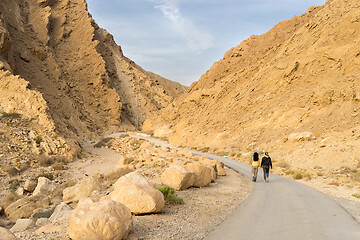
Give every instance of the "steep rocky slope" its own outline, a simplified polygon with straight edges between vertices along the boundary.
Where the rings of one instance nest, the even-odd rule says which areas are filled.
[[[168,137],[171,143],[195,148],[208,147],[230,153],[247,153],[257,150],[268,150],[275,159],[289,161],[293,165],[306,168],[318,166],[333,168],[344,166],[356,167],[359,155],[360,137],[359,115],[360,105],[360,16],[360,3],[356,0],[328,0],[325,5],[318,7],[311,7],[305,14],[277,24],[268,32],[260,36],[252,36],[227,52],[221,60],[217,62],[183,95],[170,106],[162,111],[161,117],[150,119],[143,126],[143,131],[153,131],[158,137]]]
[[[51,134],[74,139],[86,137],[106,131],[114,131],[120,126],[131,127],[144,121],[145,117],[155,110],[163,108],[177,96],[184,91],[185,87],[145,71],[123,55],[120,48],[106,31],[98,27],[88,12],[85,0],[31,0],[1,0],[0,5],[0,66],[1,98],[0,111],[7,113],[20,113],[23,118],[37,123],[37,129],[45,134]]]

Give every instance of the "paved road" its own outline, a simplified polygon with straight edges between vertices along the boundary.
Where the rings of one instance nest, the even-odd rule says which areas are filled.
[[[234,239],[255,240],[259,239],[264,240],[360,240],[360,224],[355,221],[347,212],[334,201],[325,195],[317,191],[297,182],[271,174],[269,183],[263,183],[262,170],[259,170],[258,182],[254,183],[254,190],[247,200],[230,216],[205,238],[205,240],[230,240]],[[204,156],[224,162],[224,164],[251,179],[251,166],[230,159],[203,153],[192,151],[195,154]],[[143,136],[136,136],[131,137],[144,138],[151,141],[152,139],[156,145],[167,146],[164,142]]]
[[[325,195],[317,191],[297,182],[271,174],[269,183],[263,183],[262,170],[259,170],[258,182],[254,183],[254,190],[248,199],[230,216],[204,239],[209,240],[232,239],[256,240],[254,239],[275,240],[333,240],[360,240],[360,224],[355,221],[347,212],[334,201]],[[245,164],[229,159],[197,152],[193,153],[203,155],[223,162],[228,166],[251,179],[251,167]]]

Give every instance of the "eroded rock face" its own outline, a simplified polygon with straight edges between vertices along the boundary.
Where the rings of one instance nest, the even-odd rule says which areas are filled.
[[[167,185],[179,191],[179,190],[183,190],[188,188],[194,185],[195,177],[196,179],[196,174],[192,171],[188,169],[184,166],[173,164],[175,165],[172,165],[168,168],[162,173],[161,178],[162,184]]]
[[[80,202],[71,216],[68,228],[68,234],[71,239],[76,240],[88,240],[92,239],[113,240],[118,240],[125,239],[129,233],[133,225],[133,222],[131,212],[126,206],[118,202],[110,200],[102,200],[98,202],[94,202],[89,199]]]
[[[8,206],[5,210],[5,212],[7,216],[10,220],[15,221],[18,219],[23,218],[27,218],[31,217],[34,213],[34,210],[40,209],[44,209],[44,210],[48,208],[50,204],[50,199],[48,196],[40,195],[36,195],[38,196],[25,197],[16,201]]]
[[[114,191],[110,195],[111,199],[118,202],[122,203],[130,209],[132,213],[137,214],[157,213],[162,211],[165,203],[164,198],[162,193],[150,185],[148,181],[141,175],[137,173],[133,172],[126,175],[118,179],[114,185]]]
[[[96,180],[92,178],[88,178],[83,180],[79,183],[72,187],[71,187],[64,189],[63,194],[63,200],[65,203],[76,202],[77,202],[88,197],[92,194],[93,191],[100,191],[101,187],[100,183]]]
[[[190,169],[196,174],[193,187],[194,186],[197,187],[203,187],[207,186],[211,183],[213,176],[213,174],[211,168],[201,164],[197,163],[189,163],[185,166]]]

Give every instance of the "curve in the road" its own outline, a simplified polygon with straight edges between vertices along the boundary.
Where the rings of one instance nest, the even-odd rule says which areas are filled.
[[[333,200],[327,196],[315,190],[295,181],[271,174],[269,183],[264,183],[261,172],[259,172],[258,182],[254,183],[254,190],[247,200],[229,217],[204,239],[208,240],[231,239],[237,239],[296,240],[360,240],[360,225],[341,207]],[[224,162],[224,164],[251,179],[251,166],[230,159],[198,152],[192,152],[195,154],[204,156]]]

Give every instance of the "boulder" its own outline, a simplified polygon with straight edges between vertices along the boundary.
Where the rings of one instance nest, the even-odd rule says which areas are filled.
[[[213,160],[205,158],[200,158],[198,162],[203,164],[210,165],[215,165],[216,167],[215,169],[218,176],[226,176],[226,172],[224,168],[224,164],[221,162],[217,160]]]
[[[147,180],[141,175],[135,172],[132,172],[118,179],[114,185],[114,191],[110,195],[111,199],[121,203],[128,207],[134,214],[138,214],[157,213],[162,211],[165,203],[163,194],[159,191],[151,186]]]
[[[201,164],[197,163],[190,163],[186,165],[186,167],[193,171],[196,174],[193,187],[194,186],[197,187],[202,187],[207,186],[211,183],[213,175],[211,168]]]
[[[49,220],[53,223],[60,219],[61,218],[65,215],[70,213],[74,210],[71,207],[64,202],[63,202],[56,206],[56,207],[53,213],[50,217]]]
[[[37,219],[35,224],[38,228],[39,227],[46,225],[50,223],[50,220],[47,218],[39,218],[40,219]]]
[[[42,195],[36,195],[38,196],[33,196],[25,197],[16,201],[8,206],[5,210],[5,212],[9,220],[16,221],[17,219],[24,218],[28,218],[32,216],[35,210],[41,209],[45,209],[44,210],[48,208],[50,204],[50,198],[46,196]]]
[[[57,187],[57,185],[47,178],[43,177],[39,177],[38,179],[38,183],[33,193],[33,196],[42,195],[50,195]]]
[[[314,140],[316,139],[314,135],[310,132],[304,132],[300,133],[293,133],[288,136],[288,140],[293,142],[308,141]]]
[[[193,186],[196,177],[195,173],[191,171],[184,166],[173,164],[175,165],[170,165],[170,167],[166,169],[165,170],[162,174],[161,177],[162,184],[167,185],[179,191],[179,190],[183,190]]]
[[[0,240],[17,240],[17,239],[13,233],[9,230],[5,228],[1,227],[0,228]]]
[[[184,150],[180,150],[176,152],[178,153],[176,154],[181,155],[187,158],[191,158],[190,159],[194,157],[194,156],[190,151]]]
[[[79,183],[72,187],[67,188],[63,190],[63,201],[66,203],[77,202],[88,197],[92,194],[92,192],[96,190],[99,191],[101,190],[101,187],[98,181],[93,178],[88,178],[83,180]]]
[[[23,187],[25,191],[29,192],[33,192],[35,189],[37,185],[37,183],[35,181],[31,180],[26,180],[26,181]]]
[[[34,227],[34,222],[30,219],[18,219],[15,224],[10,230],[11,232],[15,232],[24,231],[29,229],[33,227]]]
[[[87,198],[86,200],[80,201],[77,207],[72,214],[68,228],[68,234],[71,239],[76,240],[90,240],[94,239],[109,240],[118,240],[125,239],[129,233],[133,225],[132,215],[130,210],[125,206],[118,202],[110,200],[102,200],[99,202],[94,202]]]

